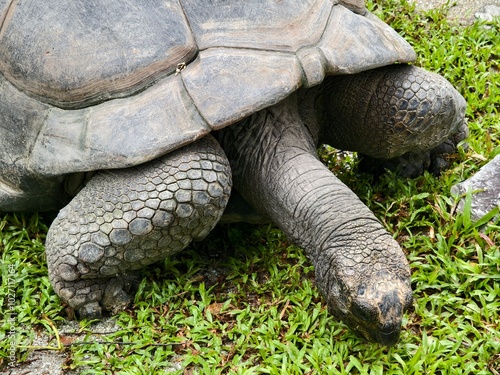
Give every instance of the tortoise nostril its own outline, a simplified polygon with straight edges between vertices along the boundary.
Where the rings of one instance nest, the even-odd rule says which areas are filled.
[[[396,333],[400,331],[400,323],[395,321],[391,319],[390,321],[384,323],[379,326],[379,332],[383,335],[391,335],[396,332]]]

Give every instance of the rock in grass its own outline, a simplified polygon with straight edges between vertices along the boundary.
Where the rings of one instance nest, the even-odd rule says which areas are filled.
[[[500,207],[500,155],[498,155],[484,166],[472,177],[452,187],[452,194],[457,195],[461,195],[466,194],[469,190],[472,194],[471,211],[471,219],[478,220],[496,207]],[[458,208],[463,212],[466,199],[464,196],[459,203]]]

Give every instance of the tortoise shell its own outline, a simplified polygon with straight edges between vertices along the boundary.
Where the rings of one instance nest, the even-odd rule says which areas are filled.
[[[261,109],[278,103],[299,88],[319,85],[326,75],[350,74],[398,62],[409,62],[415,59],[415,52],[395,31],[365,10],[359,1],[299,0],[278,1],[274,0],[124,0],[119,2],[14,0],[0,5],[0,176],[6,181],[8,173],[55,176],[84,171],[132,166],[151,160],[202,137],[212,131],[228,126]]]

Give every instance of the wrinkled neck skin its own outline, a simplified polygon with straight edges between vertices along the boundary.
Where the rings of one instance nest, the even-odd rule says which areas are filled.
[[[331,312],[367,339],[391,346],[399,339],[403,311],[411,304],[410,270],[407,261],[400,247],[363,203],[319,161],[316,151],[316,144],[311,133],[317,133],[316,111],[311,107],[316,99],[312,96],[308,103],[302,101],[300,112],[297,103],[297,95],[293,94],[283,102],[254,114],[249,118],[224,130],[220,137],[221,143],[227,154],[231,164],[235,186],[242,196],[259,211],[272,219],[291,241],[304,249],[315,268],[317,285],[327,302]],[[304,124],[301,115],[309,125],[311,132]]]

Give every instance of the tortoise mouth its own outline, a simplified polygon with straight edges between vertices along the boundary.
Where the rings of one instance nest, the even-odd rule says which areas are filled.
[[[385,331],[381,330],[373,332],[377,338],[376,337],[376,341],[385,346],[390,346],[388,347],[395,345],[399,340],[401,330],[399,329],[394,328],[393,330],[389,331]]]
[[[401,331],[401,327],[394,325],[391,327],[386,327],[382,328],[378,327],[367,327],[366,324],[359,324],[353,327],[353,331],[359,336],[365,339],[370,342],[375,342],[381,345],[389,347],[394,346],[399,340]]]

